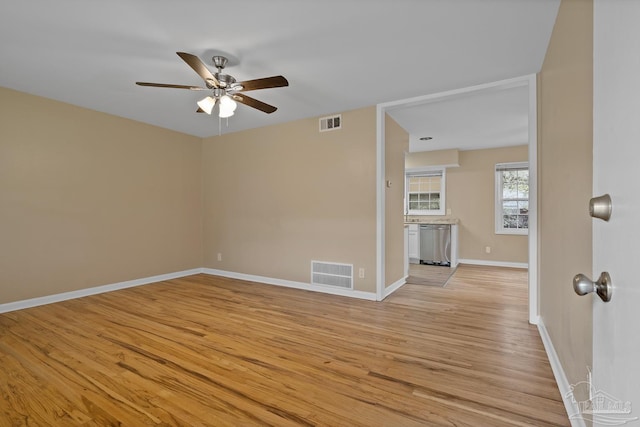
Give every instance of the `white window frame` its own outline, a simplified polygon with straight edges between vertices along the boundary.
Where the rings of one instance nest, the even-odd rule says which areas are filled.
[[[446,209],[446,168],[440,167],[431,167],[427,168],[416,168],[405,171],[405,213],[408,215],[440,216],[445,215]],[[436,175],[441,175],[440,202],[440,209],[436,210],[409,210],[409,178],[416,176],[433,176]]]
[[[529,169],[529,165],[528,162],[513,162],[509,163],[500,163],[495,165],[495,234],[522,235],[529,235],[529,228],[512,229],[503,227],[503,192],[502,171],[507,170],[514,170]],[[530,201],[530,197],[528,197],[526,201]]]

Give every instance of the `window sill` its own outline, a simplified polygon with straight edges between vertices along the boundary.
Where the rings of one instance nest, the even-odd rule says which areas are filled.
[[[528,230],[496,230],[494,234],[503,235],[526,236],[528,236]]]

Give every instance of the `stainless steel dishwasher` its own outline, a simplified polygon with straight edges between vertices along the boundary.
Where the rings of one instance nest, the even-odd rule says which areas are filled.
[[[451,225],[420,224],[420,264],[429,264],[451,266]]]

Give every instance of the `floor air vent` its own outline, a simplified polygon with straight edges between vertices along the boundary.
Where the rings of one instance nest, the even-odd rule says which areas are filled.
[[[341,129],[342,120],[341,119],[341,115],[335,115],[335,116],[320,118],[319,121],[319,128],[320,132],[322,132]]]
[[[311,284],[314,285],[330,286],[345,289],[353,289],[353,265],[347,264],[320,262],[318,261],[312,261],[311,270]]]

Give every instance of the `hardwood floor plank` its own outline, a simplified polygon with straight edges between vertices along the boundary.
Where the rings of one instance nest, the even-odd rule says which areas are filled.
[[[569,423],[537,330],[527,322],[526,270],[460,266],[445,287],[406,285],[380,303],[202,275],[196,275],[0,315],[0,426],[43,425],[138,425],[233,426],[237,425],[310,426],[565,426]]]

